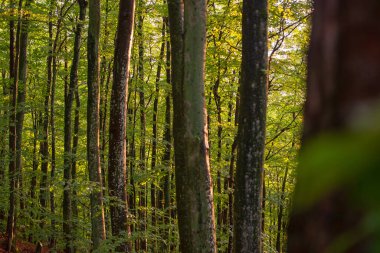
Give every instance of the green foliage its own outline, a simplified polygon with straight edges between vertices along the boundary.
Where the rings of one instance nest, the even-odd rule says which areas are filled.
[[[18,197],[25,202],[26,208],[19,211],[18,230],[20,239],[46,242],[54,236],[57,243],[54,250],[60,251],[64,246],[64,238],[61,227],[62,223],[63,173],[64,99],[72,58],[75,26],[77,22],[79,9],[75,1],[38,0],[32,4],[28,51],[28,76],[25,120],[23,134],[23,182]],[[135,200],[137,206],[130,208],[129,219],[133,228],[131,241],[144,238],[160,252],[178,251],[178,233],[176,215],[173,150],[170,162],[162,161],[167,142],[163,138],[165,126],[165,98],[171,93],[171,85],[167,82],[165,60],[159,61],[161,41],[162,17],[168,16],[166,1],[146,2],[137,13],[144,14],[143,41],[145,57],[143,63],[145,75],[143,82],[138,79],[138,43],[141,38],[136,32],[132,52],[128,101],[129,115],[127,131],[128,151],[128,189],[129,201]],[[309,33],[310,0],[270,0],[269,46],[270,60],[268,92],[267,141],[265,172],[264,252],[275,252],[276,236],[280,231],[282,247],[285,247],[286,237],[284,230],[287,222],[285,217],[279,232],[277,225],[280,206],[284,207],[283,214],[286,218],[294,185],[296,154],[299,148],[306,73],[306,55]],[[217,239],[220,253],[228,248],[232,231],[230,211],[234,165],[231,161],[237,154],[232,149],[237,129],[238,90],[240,78],[241,50],[241,13],[242,1],[221,0],[208,2],[205,100],[207,105],[211,171],[213,178],[216,211],[225,216],[217,227]],[[86,47],[87,21],[84,28],[78,77],[79,109],[80,126],[78,135],[79,143],[76,157],[77,165],[77,179],[72,183],[77,193],[78,215],[75,221],[76,227],[74,242],[78,252],[88,252],[91,247],[90,203],[89,196],[91,188],[96,186],[89,184],[86,157],[87,68]],[[55,164],[56,168],[54,180],[50,176],[52,161],[52,129],[49,122],[49,163],[48,188],[54,195],[56,208],[54,213],[40,206],[39,197],[42,174],[41,168],[40,142],[43,136],[41,118],[44,113],[44,100],[47,89],[47,59],[49,52],[49,19],[53,24],[53,45],[55,49],[56,70],[54,111],[56,151]],[[114,44],[119,1],[101,0],[101,32],[100,47],[101,111],[105,113],[104,132],[100,132],[101,144],[104,136],[102,166],[107,180],[109,107],[112,81]],[[0,98],[0,172],[4,174],[0,181],[0,211],[6,216],[9,204],[8,145],[9,94],[4,93]],[[0,82],[5,89],[10,85],[8,66],[9,62],[9,29],[10,9],[2,3],[0,17],[4,22],[0,22]],[[111,236],[108,188],[106,181],[104,198],[106,221],[107,239],[97,252],[114,252],[117,244],[126,240],[126,236],[115,238]],[[168,209],[152,205],[150,187],[155,185],[157,198],[160,191],[164,191],[163,181],[168,174],[170,179],[169,192],[170,201]],[[146,134],[143,140],[140,119],[139,91],[144,91],[145,104]],[[153,139],[153,100],[158,97],[157,128],[157,138]],[[152,168],[152,142],[157,141],[156,167]],[[139,206],[140,197],[139,191],[146,189],[146,206]],[[158,64],[162,65],[161,75],[156,93],[156,73]],[[37,181],[34,198],[30,197],[33,176]],[[140,149],[144,144],[146,149],[145,160],[141,162]],[[6,217],[0,220],[1,231],[5,231]],[[290,171],[286,179],[284,193],[282,189],[286,168]],[[146,213],[147,219],[140,218],[138,210]],[[33,171],[33,160],[38,161],[38,169]],[[137,229],[143,224],[147,224],[147,229],[143,231]],[[156,214],[156,224],[152,223],[152,214]],[[35,140],[37,144],[35,153],[32,147]],[[51,224],[51,220],[56,223],[55,228]],[[169,37],[166,30],[165,42]],[[48,16],[51,8],[53,16]],[[218,180],[221,186],[218,191]]]

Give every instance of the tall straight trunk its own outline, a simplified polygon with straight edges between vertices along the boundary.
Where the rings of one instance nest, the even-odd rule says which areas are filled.
[[[231,146],[231,150],[229,164],[228,187],[228,220],[229,230],[230,232],[233,228],[233,200],[234,178],[234,172],[236,157],[237,137],[235,134],[234,139],[234,140]],[[228,242],[227,253],[232,253],[233,251],[233,237],[232,233],[229,233],[228,240]],[[238,113],[237,113],[239,101],[239,97],[237,95],[236,100],[236,106],[234,115],[235,115],[234,123],[235,127],[236,127],[238,119],[237,120]],[[232,121],[232,115],[233,111],[232,109],[233,105],[233,101],[230,101],[229,104],[228,123]]]
[[[106,171],[105,153],[106,148],[107,132],[107,119],[108,105],[109,89],[109,85],[111,80],[112,68],[112,60],[107,60],[106,56],[103,56],[100,65],[101,65],[100,78],[100,110],[99,114],[100,128],[100,143],[101,141],[100,150],[101,171],[102,177],[103,189],[103,196],[105,197],[107,193],[106,188],[107,190]],[[104,38],[102,46],[102,51],[105,51],[108,45],[109,29],[109,23],[108,18],[110,10],[109,4],[109,0],[106,0],[105,3],[104,34]],[[106,226],[108,229],[109,218],[108,212],[105,213]]]
[[[218,75],[214,85],[212,89],[214,97],[216,107],[217,111],[217,120],[218,124],[217,131],[217,182],[217,192],[219,195],[219,199],[217,203],[216,213],[217,219],[217,224],[219,228],[222,228],[222,217],[221,188],[221,172],[220,167],[221,169],[222,151],[222,119],[221,115],[222,111],[221,106],[221,98],[219,94],[220,78],[221,71],[220,66],[220,60],[219,58],[218,65]]]
[[[0,187],[4,187],[5,185],[5,181],[6,167],[8,159],[7,155],[8,149],[8,141],[7,137],[8,133],[7,123],[10,121],[6,121],[8,114],[9,110],[9,106],[10,105],[5,102],[1,104],[3,108],[1,111],[1,118],[2,118],[1,122],[0,139],[1,137],[0,144]],[[3,90],[2,95],[5,97],[9,96],[9,87],[10,81],[8,77],[7,79],[7,72],[5,68],[3,68],[1,72],[2,82],[2,86]],[[0,220],[4,220],[5,216],[5,211],[2,207],[0,210]]]
[[[90,181],[95,184],[92,189],[90,198],[91,204],[91,214],[92,236],[93,249],[96,250],[105,238],[105,225],[103,203],[102,181],[100,157],[99,142],[99,131],[100,127],[99,116],[100,103],[99,76],[99,45],[100,23],[100,0],[89,0],[89,23],[87,45],[88,71],[88,94],[87,117],[87,157]]]
[[[216,252],[217,248],[216,243],[212,184],[210,175],[207,122],[207,115],[205,107],[204,86],[205,47],[206,39],[206,1],[202,0],[188,1],[168,0],[172,61],[172,78],[174,119],[173,126],[176,181],[176,193],[180,242],[180,252]]]
[[[240,89],[239,124],[238,128],[237,157],[234,197],[234,252],[252,252],[257,253],[262,252],[261,226],[262,224],[262,180],[264,157],[267,92],[267,33],[268,5],[267,0],[259,0],[255,1],[243,0],[243,7],[242,32],[242,76]]]
[[[161,32],[162,36],[162,41],[160,50],[160,54],[158,59],[158,63],[156,75],[155,86],[155,96],[153,104],[152,131],[152,152],[151,169],[152,173],[155,173],[157,160],[157,122],[158,114],[159,92],[160,94],[159,83],[161,76],[162,63],[164,56],[166,42],[165,35],[166,26],[165,28],[165,21],[163,18],[163,23]],[[157,220],[156,213],[156,209],[158,206],[158,202],[156,196],[156,188],[155,186],[156,182],[151,182],[151,197],[152,219],[152,227],[156,230]],[[156,240],[151,248],[152,252],[156,250]]]
[[[24,5],[25,13],[21,18],[20,35],[20,43],[18,63],[18,92],[17,96],[16,127],[16,163],[17,179],[19,186],[19,193],[20,208],[23,209],[24,207],[24,195],[22,187],[22,134],[24,121],[25,109],[26,88],[27,78],[27,55],[28,37],[30,9],[31,0],[27,0]]]
[[[11,96],[9,108],[9,157],[9,166],[10,188],[9,205],[7,227],[7,235],[8,239],[7,244],[7,250],[10,251],[13,247],[14,234],[15,222],[15,185],[16,163],[16,130],[15,126],[16,122],[17,89],[17,78],[16,73],[17,63],[15,60],[15,55],[17,47],[15,49],[15,23],[13,19],[15,5],[14,1],[10,1],[11,12],[11,16],[9,24],[10,40],[9,49],[10,59],[9,63],[10,81],[10,92]]]
[[[281,192],[279,206],[280,204],[279,209],[277,217],[277,223],[276,242],[276,251],[280,253],[282,248],[281,245],[281,237],[283,224],[282,220],[284,215],[285,199],[285,192],[287,179],[289,167],[287,166],[285,170],[285,173],[281,188]]]
[[[78,234],[78,225],[77,227],[78,219],[78,199],[76,183],[77,177],[77,153],[79,140],[80,116],[80,100],[78,88],[78,85],[76,85],[74,93],[75,106],[74,113],[74,121],[72,147],[71,172],[72,182],[76,186],[72,187],[72,205],[73,225],[73,229],[75,234]]]
[[[36,196],[37,176],[36,177],[38,166],[37,143],[39,132],[39,114],[36,110],[31,112],[32,117],[33,131],[33,152],[32,169],[32,173],[30,189],[30,197],[32,201],[32,205],[34,205],[35,200]]]
[[[56,151],[55,116],[55,89],[56,85],[57,67],[57,63],[55,55],[53,58],[52,81],[51,91],[50,108],[50,117],[51,139],[51,165],[50,182],[50,186],[52,186],[55,178],[56,158]],[[51,187],[50,194],[50,212],[52,216],[51,221],[52,235],[49,241],[49,246],[51,247],[55,246],[56,240],[56,221],[54,216],[55,214],[55,196],[53,187]]]
[[[101,171],[103,187],[103,197],[105,197],[108,193],[106,189],[108,189],[106,177],[106,168],[107,166],[105,160],[106,160],[105,151],[106,153],[107,135],[107,120],[108,108],[109,88],[111,79],[112,69],[112,61],[110,61],[105,68],[107,74],[105,78],[104,91],[103,95],[101,96],[100,105],[100,111],[99,115],[100,125],[100,136],[101,142],[100,151]],[[106,228],[108,228],[109,218],[108,211],[105,215]]]
[[[171,95],[170,90],[165,99],[165,123],[163,141],[164,139],[164,146],[165,150],[162,158],[163,170],[164,178],[163,176],[163,181],[161,184],[161,189],[158,196],[158,202],[161,206],[162,211],[164,216],[162,220],[163,225],[163,238],[167,243],[161,245],[160,250],[163,251],[170,251],[170,202],[171,198],[170,194],[170,190],[171,162],[171,149],[172,145],[171,128]],[[170,41],[166,41],[166,80],[169,85],[171,83],[170,56]],[[168,30],[168,18],[165,18],[165,29]]]
[[[128,117],[129,121],[132,125],[132,135],[131,139],[128,143],[129,147],[128,151],[128,155],[129,173],[130,177],[129,184],[131,188],[130,193],[128,196],[128,201],[130,213],[132,214],[135,218],[137,214],[136,209],[136,201],[137,197],[135,184],[134,180],[136,153],[135,140],[135,136],[136,120],[135,122],[136,115],[136,111],[129,103],[128,112]],[[132,233],[133,233],[135,228],[132,224],[130,228]],[[134,96],[134,108],[136,108],[136,96]],[[138,241],[135,246],[136,247],[138,248]],[[129,99],[130,102],[133,99]]]
[[[48,48],[47,67],[47,78],[46,87],[44,91],[44,112],[42,122],[42,138],[40,142],[41,165],[41,169],[42,177],[40,183],[40,201],[41,207],[45,209],[47,207],[48,193],[47,180],[48,170],[49,156],[48,137],[49,115],[49,104],[51,88],[52,76],[52,71],[53,49],[53,25],[52,21],[53,9],[53,2],[50,3],[48,28],[49,32]],[[44,214],[41,218],[43,221]]]
[[[163,157],[162,162],[164,166],[163,170],[165,175],[163,179],[162,189],[160,192],[163,196],[160,198],[163,203],[162,207],[164,216],[163,221],[164,226],[163,233],[163,238],[168,244],[162,244],[160,248],[162,252],[169,252],[170,250],[169,245],[170,247],[170,242],[169,238],[170,232],[170,172],[171,164],[170,160],[171,156],[171,132],[170,134],[171,128],[171,99],[170,95],[167,95],[165,101],[166,106],[165,113],[165,126],[164,135],[165,151]]]
[[[112,235],[119,236],[123,233],[130,234],[129,226],[127,222],[128,206],[127,202],[126,185],[127,180],[126,175],[126,135],[127,103],[129,67],[132,44],[134,17],[135,0],[120,0],[119,7],[118,23],[116,35],[114,58],[113,85],[112,86],[110,115],[109,140],[109,155],[108,178],[109,193],[111,198],[118,200],[116,201],[111,201],[110,211],[111,213],[111,221]],[[125,242],[117,248],[120,251],[129,252],[131,248],[129,243]]]
[[[49,247],[52,248],[56,245],[56,230],[55,207],[55,196],[54,187],[52,187],[54,183],[56,166],[56,141],[55,118],[55,94],[57,74],[57,58],[56,54],[58,54],[58,41],[60,34],[61,29],[60,29],[62,22],[63,17],[64,16],[60,15],[58,21],[58,25],[57,23],[55,38],[53,43],[52,72],[51,90],[50,99],[50,118],[51,140],[51,160],[50,165],[51,163],[50,182],[49,181],[50,189],[50,212],[52,217],[51,220],[51,228],[52,232],[51,236],[49,240]],[[56,0],[52,0],[51,5],[54,7],[56,3]],[[65,86],[66,88],[67,76],[64,77]],[[67,70],[67,65],[65,60],[65,70]]]
[[[144,77],[144,33],[143,29],[144,25],[144,7],[145,5],[144,0],[138,0],[138,7],[137,29],[138,40],[138,81],[139,97],[140,119],[140,140],[139,167],[142,173],[146,173],[146,147],[145,143],[146,135],[146,126],[145,103],[145,95],[144,88],[145,84]],[[140,250],[145,251],[147,250],[147,240],[145,234],[147,227],[147,189],[145,184],[140,184],[139,201],[139,208],[138,217],[140,225],[139,226],[140,233],[142,234],[142,238],[140,238]]]
[[[7,233],[8,231],[8,250],[12,249],[12,242],[15,236],[16,230],[16,196],[20,196],[23,195],[18,186],[21,182],[22,158],[21,154],[22,134],[23,127],[26,87],[27,61],[27,53],[29,17],[31,15],[27,12],[23,16],[21,13],[22,5],[22,1],[19,1],[19,19],[17,31],[16,50],[16,55],[14,59],[15,63],[13,67],[14,83],[13,92],[14,92],[12,100],[15,99],[12,103],[13,108],[11,110],[12,123],[15,124],[15,128],[10,133],[10,143],[14,152],[11,151],[10,174],[11,179],[10,182],[11,186],[10,205],[8,216]],[[27,11],[29,9],[31,0],[27,0],[24,7]],[[23,208],[23,200],[22,197],[20,199],[20,207]]]
[[[377,204],[378,184],[376,175],[379,165],[378,154],[370,152],[378,149],[379,131],[377,127],[377,111],[380,94],[380,51],[378,46],[380,42],[380,29],[378,16],[380,12],[380,5],[378,0],[349,1],[341,0],[315,0],[312,32],[308,58],[308,77],[301,153],[293,204],[288,233],[288,253],[310,252],[368,253],[379,251],[379,224],[375,221],[380,208]],[[312,143],[318,139],[318,146]],[[324,181],[328,177],[331,181]],[[310,145],[314,147],[310,151]]]
[[[68,253],[74,252],[73,238],[72,207],[72,149],[71,145],[72,133],[72,106],[74,98],[74,92],[78,82],[78,69],[80,54],[80,50],[82,31],[83,23],[85,19],[87,2],[83,0],[78,0],[79,8],[80,6],[79,17],[75,32],[74,47],[74,53],[70,73],[70,81],[69,86],[65,92],[65,101],[64,124],[64,182],[63,205],[63,230],[66,243],[65,248],[65,252]]]

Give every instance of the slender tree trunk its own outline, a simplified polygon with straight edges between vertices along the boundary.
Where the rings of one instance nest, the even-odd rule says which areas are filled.
[[[109,137],[109,155],[108,178],[109,193],[111,198],[119,200],[117,201],[111,201],[110,212],[111,210],[111,221],[112,235],[119,236],[124,233],[130,235],[129,225],[127,221],[128,207],[127,203],[126,184],[127,180],[126,175],[126,135],[127,103],[129,67],[132,44],[134,17],[135,4],[134,0],[120,0],[118,22],[115,45],[114,60],[113,83],[112,88],[111,99]],[[129,243],[125,242],[117,248],[120,251],[128,252],[132,250]]]
[[[15,49],[15,23],[13,19],[15,5],[14,1],[10,1],[11,12],[11,16],[9,24],[10,40],[9,48],[10,58],[9,64],[10,80],[10,92],[11,96],[9,108],[10,113],[9,120],[9,176],[10,188],[9,205],[7,227],[7,235],[8,239],[7,246],[7,250],[10,251],[12,250],[14,241],[15,215],[15,185],[16,163],[16,130],[15,126],[16,122],[17,89],[17,77],[16,73],[17,63],[15,60],[15,55],[17,47]]]
[[[16,43],[16,55],[13,59],[11,52],[11,60],[16,63],[11,63],[12,67],[10,66],[11,73],[14,83],[12,94],[11,116],[10,123],[16,126],[10,126],[10,150],[11,158],[9,170],[10,178],[10,188],[11,192],[10,197],[10,206],[8,214],[7,232],[8,236],[8,249],[9,251],[14,249],[13,245],[16,231],[16,197],[18,189],[17,185],[21,182],[21,177],[22,160],[21,154],[22,132],[23,127],[26,85],[27,63],[28,28],[29,24],[28,19],[30,14],[28,13],[19,18]],[[11,44],[10,49],[14,51],[13,46],[14,36],[13,38],[14,24],[10,24],[11,36]],[[29,9],[31,0],[27,0],[24,7],[27,11]],[[22,0],[19,3],[19,16],[22,6]],[[23,201],[21,198],[20,202],[23,207]],[[19,190],[19,195],[23,195],[22,194]]]
[[[174,118],[173,127],[176,177],[176,192],[181,252],[217,252],[216,242],[212,185],[209,165],[207,119],[204,94],[204,74],[206,31],[206,1],[202,0],[188,1],[168,0],[172,59],[172,77]]]
[[[70,73],[70,81],[69,86],[65,92],[64,133],[64,183],[63,206],[63,230],[66,242],[65,249],[65,253],[70,253],[75,251],[73,243],[73,224],[72,220],[73,216],[72,205],[72,149],[71,145],[72,133],[72,106],[74,98],[74,92],[78,82],[78,69],[80,54],[80,50],[82,31],[83,23],[85,19],[87,3],[83,0],[78,0],[80,10],[78,23],[75,30],[74,49],[74,53]]]
[[[171,100],[170,93],[165,100],[166,107],[165,112],[165,126],[164,135],[165,151],[163,157],[162,162],[164,166],[164,171],[163,190],[163,209],[164,217],[163,221],[164,225],[163,236],[164,239],[167,243],[167,245],[162,245],[161,248],[162,252],[170,252],[170,237],[169,239],[170,231],[170,185],[171,151]]]
[[[130,167],[129,172],[130,178],[129,180],[130,184],[129,184],[131,188],[129,196],[129,206],[128,206],[132,216],[136,219],[138,218],[137,208],[138,205],[137,200],[138,194],[136,188],[135,180],[136,162],[136,127],[137,107],[138,109],[137,102],[137,92],[135,88],[134,91],[128,91],[128,113],[129,121],[132,125],[131,128],[131,140],[128,144],[129,146],[128,159],[128,163]],[[138,231],[138,228],[132,224],[130,228],[132,235],[136,231]],[[135,244],[134,247],[136,251],[139,251],[139,240],[134,240]],[[133,93],[133,98],[131,97]]]
[[[87,156],[90,181],[95,184],[92,189],[90,198],[91,202],[91,214],[92,236],[93,249],[96,250],[105,238],[105,225],[103,203],[102,181],[100,157],[99,142],[99,131],[100,127],[99,114],[100,99],[99,82],[99,45],[100,23],[100,0],[90,0],[89,5],[89,23],[87,44],[88,72],[88,94],[87,117]]]
[[[47,60],[47,79],[45,91],[44,106],[44,113],[42,119],[42,139],[40,142],[41,166],[41,170],[42,176],[40,183],[40,205],[46,212],[48,196],[48,191],[47,187],[48,183],[47,181],[49,157],[48,137],[49,115],[49,104],[51,88],[52,76],[52,71],[53,49],[53,25],[52,21],[53,3],[52,1],[50,5],[49,16],[49,20],[48,25],[49,35],[48,46],[49,48]],[[45,214],[44,213],[40,220],[44,221]],[[41,227],[43,224],[41,222]]]
[[[262,179],[264,158],[265,138],[266,113],[267,95],[267,33],[268,5],[267,0],[259,0],[255,1],[243,0],[242,41],[242,77],[240,89],[240,105],[237,148],[237,163],[235,179],[234,202],[234,252],[250,252],[258,253],[262,252],[261,226],[262,222]]]
[[[24,195],[22,187],[22,134],[24,121],[25,109],[26,88],[27,82],[27,56],[28,36],[30,9],[31,0],[27,0],[24,7],[25,9],[25,14],[21,18],[20,38],[20,42],[18,70],[18,89],[17,100],[16,123],[16,163],[17,179],[19,186],[18,188],[20,205],[20,209],[24,209]]]
[[[55,246],[56,240],[56,223],[54,215],[55,215],[55,201],[53,183],[55,178],[56,158],[56,145],[55,122],[55,89],[56,85],[57,65],[56,58],[54,55],[53,60],[52,83],[51,89],[50,110],[50,117],[51,139],[51,165],[50,184],[51,188],[50,193],[50,209],[52,217],[51,221],[52,235],[49,241],[49,245],[51,248]]]
[[[5,182],[6,169],[7,161],[7,155],[9,143],[8,142],[7,135],[9,136],[7,124],[9,124],[8,114],[9,112],[9,104],[3,103],[2,104],[3,108],[4,108],[1,112],[1,131],[0,129],[1,134],[0,139],[1,137],[0,143],[1,147],[0,148],[0,187],[6,187]],[[10,80],[7,76],[7,71],[3,68],[1,72],[2,77],[2,81],[3,91],[2,93],[4,97],[6,97],[10,96],[9,92]],[[4,208],[0,208],[0,219],[1,221],[5,220],[5,212]]]
[[[145,143],[146,135],[146,126],[145,103],[145,95],[144,88],[145,84],[144,77],[144,33],[143,29],[144,25],[144,13],[143,15],[145,5],[144,0],[138,0],[138,14],[137,25],[138,53],[138,81],[139,97],[140,119],[140,142],[139,167],[142,173],[146,173],[146,147]],[[140,239],[140,250],[145,251],[147,250],[147,239],[145,234],[147,227],[147,191],[146,184],[141,184],[139,194],[139,210],[138,215],[140,226],[139,224],[139,229],[141,234]]]
[[[163,222],[164,227],[163,230],[163,238],[168,243],[161,246],[162,251],[170,252],[170,231],[171,233],[170,224],[170,210],[171,202],[170,190],[171,162],[171,149],[172,145],[171,128],[171,95],[170,90],[165,99],[165,124],[163,140],[165,149],[162,160],[163,168],[163,173],[164,175],[160,193],[163,197],[159,196],[159,203],[163,202],[162,203],[163,215],[164,215]],[[171,57],[170,50],[170,41],[166,41],[166,79],[168,84],[172,83],[171,82],[171,74],[170,63]],[[168,30],[168,20],[169,19],[165,18],[165,22],[166,30]]]
[[[212,89],[216,106],[217,112],[217,120],[218,124],[217,131],[217,182],[217,193],[219,194],[219,198],[217,204],[216,212],[217,218],[217,224],[220,229],[222,226],[222,212],[221,193],[222,195],[221,188],[221,171],[222,149],[222,127],[221,106],[221,98],[218,91],[219,90],[220,80],[220,60],[219,58],[218,65],[218,75],[214,85]]]
[[[71,166],[72,168],[71,172],[72,182],[74,186],[72,188],[72,203],[73,225],[73,230],[75,235],[79,234],[78,233],[78,225],[77,227],[78,219],[78,206],[77,183],[76,184],[77,176],[77,153],[79,138],[79,132],[80,124],[79,120],[80,100],[78,89],[78,85],[76,85],[74,93],[75,104],[74,115],[73,141],[72,150],[72,164]]]
[[[281,241],[282,227],[283,223],[282,220],[284,215],[285,199],[285,194],[286,184],[288,173],[289,167],[287,166],[285,170],[285,173],[284,178],[282,183],[280,199],[279,206],[280,204],[277,219],[277,224],[276,243],[276,251],[280,253],[282,248],[281,245]]]
[[[33,205],[34,205],[35,200],[36,196],[37,176],[36,177],[38,166],[38,162],[37,147],[37,143],[39,132],[38,127],[39,129],[38,119],[39,115],[37,111],[32,111],[31,113],[32,117],[33,131],[33,153],[32,170],[32,174],[30,190],[30,197],[32,201]]]
[[[162,62],[164,57],[166,41],[165,40],[165,32],[166,28],[165,25],[165,21],[163,18],[162,33],[161,31],[162,36],[162,40],[156,75],[155,86],[155,96],[153,105],[152,134],[152,152],[151,169],[153,174],[155,174],[157,159],[157,124],[158,112],[159,94],[160,90],[159,88],[159,84],[161,77]],[[151,182],[151,197],[152,219],[152,228],[156,230],[157,223],[156,210],[158,202],[156,198],[156,192],[155,183],[157,182]],[[153,244],[155,244],[151,248],[152,252],[156,250],[156,239]],[[154,234],[158,233],[154,230]]]
[[[233,228],[233,201],[234,179],[234,175],[236,160],[236,158],[237,136],[235,134],[234,139],[234,140],[231,146],[231,149],[229,165],[228,188],[229,188],[228,199],[228,223],[229,227],[228,232],[229,230],[228,242],[227,253],[232,253],[233,251],[233,232],[232,234]],[[236,106],[234,116],[235,114],[234,125],[236,127],[238,119],[239,97],[238,95],[236,98]],[[232,120],[232,107],[234,102],[230,101],[229,108],[229,117],[228,121],[231,122]]]

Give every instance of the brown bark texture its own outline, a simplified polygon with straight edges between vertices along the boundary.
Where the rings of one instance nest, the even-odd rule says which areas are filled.
[[[312,27],[311,45],[309,51],[307,95],[304,116],[303,149],[320,136],[327,133],[341,133],[347,131],[352,131],[352,124],[361,115],[365,114],[378,104],[380,96],[380,46],[380,24],[379,20],[380,8],[380,2],[376,0],[364,0],[359,2],[352,0],[316,0]],[[295,193],[295,200],[288,230],[288,253],[315,253],[328,252],[353,253],[376,252],[372,248],[374,240],[370,234],[361,234],[362,225],[367,212],[366,207],[359,202],[353,201],[353,197],[361,188],[360,178],[356,178],[351,182],[346,182],[345,185],[340,184],[306,207],[301,207],[299,196],[301,190],[311,182],[302,177],[308,171],[308,167],[300,167]],[[320,168],[321,176],[328,169],[334,170],[338,168],[334,167]],[[345,246],[338,251],[333,248],[339,244]],[[359,171],[363,171],[367,168],[363,162]]]

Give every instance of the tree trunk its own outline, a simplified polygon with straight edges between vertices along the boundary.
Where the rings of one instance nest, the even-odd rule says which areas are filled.
[[[15,215],[15,190],[16,160],[16,130],[15,126],[16,122],[17,89],[18,89],[16,72],[17,64],[15,60],[16,56],[15,55],[17,48],[17,45],[15,49],[15,31],[14,33],[15,23],[12,18],[14,15],[14,11],[15,5],[14,1],[10,1],[11,11],[11,16],[9,24],[10,38],[9,50],[10,56],[9,66],[10,78],[10,92],[11,96],[9,108],[10,113],[9,120],[9,176],[10,188],[9,205],[7,225],[7,235],[8,239],[7,246],[7,250],[10,251],[12,250],[14,241]]]
[[[27,56],[28,36],[30,9],[31,0],[27,0],[24,7],[25,13],[21,18],[20,39],[20,43],[18,63],[18,92],[17,96],[16,127],[16,166],[18,186],[19,197],[20,205],[20,209],[24,208],[24,195],[22,187],[22,134],[24,121],[25,109],[26,88],[27,78]]]
[[[176,192],[181,252],[217,252],[216,242],[212,184],[210,175],[207,124],[207,115],[205,107],[204,88],[204,76],[206,29],[206,1],[202,0],[190,1],[168,0],[172,59],[172,76],[174,119],[173,125],[176,180]]]
[[[146,126],[145,103],[145,95],[144,88],[145,84],[144,77],[144,43],[143,24],[144,20],[143,9],[145,4],[143,0],[138,0],[138,20],[137,24],[138,46],[138,82],[139,96],[140,118],[140,142],[139,167],[142,174],[146,173],[146,147],[145,143],[146,135]],[[139,199],[139,210],[138,214],[140,235],[139,242],[140,246],[140,250],[145,251],[147,250],[147,240],[146,236],[147,222],[147,191],[146,184],[140,184]]]
[[[72,106],[74,98],[74,92],[78,82],[78,69],[80,54],[81,39],[83,23],[85,21],[86,9],[87,3],[83,0],[78,0],[80,10],[78,23],[75,30],[74,49],[74,53],[70,73],[70,81],[69,86],[65,92],[65,101],[64,124],[64,183],[63,206],[63,230],[66,242],[65,249],[65,253],[70,253],[75,251],[73,243],[74,236],[73,232],[72,211],[72,149],[71,145],[72,133]]]
[[[279,204],[279,209],[277,219],[277,225],[276,244],[276,251],[280,253],[282,248],[281,245],[282,223],[283,223],[282,220],[284,215],[285,199],[285,194],[286,184],[288,173],[289,167],[288,169],[288,165],[285,170],[285,173],[284,178],[282,183],[280,199]]]
[[[110,211],[111,213],[111,221],[112,235],[119,236],[123,233],[130,234],[129,226],[127,222],[128,207],[127,203],[126,184],[127,180],[126,175],[126,123],[128,84],[129,67],[132,44],[135,4],[134,0],[120,0],[118,22],[115,45],[114,60],[113,83],[112,88],[111,99],[109,137],[109,155],[108,178],[109,193],[111,198],[119,200],[117,201],[111,201]],[[116,249],[125,252],[132,251],[129,243],[125,242]]]
[[[240,90],[240,105],[237,148],[237,160],[235,180],[234,201],[234,252],[251,252],[258,253],[262,252],[261,225],[262,227],[262,180],[264,157],[267,92],[267,33],[268,5],[267,0],[259,0],[255,1],[243,0],[242,36],[242,76]]]
[[[10,183],[10,199],[8,217],[7,227],[8,243],[7,247],[9,251],[13,250],[15,245],[13,245],[16,231],[16,205],[17,185],[20,179],[22,162],[21,164],[21,152],[22,134],[24,115],[24,109],[26,85],[27,63],[27,53],[29,17],[28,13],[19,18],[16,39],[16,48],[14,48],[14,22],[10,21],[10,72],[11,82],[13,79],[12,96],[12,100],[10,108],[10,125],[9,142],[10,154],[11,156],[9,165]],[[27,0],[24,7],[27,11],[29,9],[31,0]],[[19,16],[22,6],[22,0],[19,3]],[[15,3],[11,2],[13,8]],[[14,56],[14,51],[17,54]]]
[[[376,151],[373,156],[370,150],[377,150],[379,131],[377,127],[373,128],[374,118],[378,118],[377,112],[380,95],[380,51],[378,46],[380,42],[380,29],[378,16],[380,12],[380,5],[378,0],[351,1],[341,0],[315,0],[314,7],[313,27],[308,62],[308,77],[302,145],[301,160],[298,172],[292,211],[288,231],[288,253],[310,252],[368,253],[378,251],[379,226],[372,217],[379,209],[377,204],[378,184],[377,179],[371,180],[378,171],[379,160]],[[323,194],[311,200],[311,196],[305,192],[319,192],[324,178],[335,175],[331,185],[325,185]],[[326,139],[311,151],[314,140]],[[365,147],[362,143],[363,139],[358,140],[357,135],[366,140]],[[326,158],[326,152],[333,153],[333,157]],[[312,175],[315,166],[316,172],[320,179]],[[372,118],[360,118],[370,113]],[[330,133],[329,140],[322,136]],[[312,159],[305,157],[309,152]],[[372,198],[377,200],[368,203]],[[371,114],[374,107],[375,115]],[[372,135],[376,137],[369,140]],[[315,181],[319,183],[317,188]]]
[[[155,174],[157,159],[157,124],[158,112],[159,94],[160,90],[159,88],[159,84],[161,77],[162,62],[164,57],[165,47],[166,43],[165,36],[165,29],[166,31],[165,23],[164,19],[161,32],[162,36],[162,40],[156,75],[155,86],[155,96],[153,105],[152,132],[152,152],[151,169],[154,176]],[[159,205],[156,197],[156,190],[155,183],[154,180],[151,184],[151,197],[152,219],[152,226],[155,231],[152,233],[157,234],[157,227],[156,229],[157,224],[156,209]],[[156,251],[156,240],[154,240],[154,244],[151,248],[152,252]]]
[[[48,45],[47,70],[47,77],[46,88],[44,94],[44,112],[42,117],[42,138],[40,142],[41,168],[41,173],[42,175],[40,183],[40,204],[43,209],[47,208],[48,195],[47,178],[48,172],[49,154],[48,137],[49,115],[49,104],[51,88],[52,76],[52,71],[53,49],[53,25],[52,21],[53,9],[53,3],[51,3],[49,8],[49,20],[48,24],[49,36]],[[44,221],[45,214],[43,213],[41,220]],[[41,225],[42,227],[43,223],[42,221]]]
[[[50,184],[51,188],[50,193],[50,210],[52,217],[51,221],[52,235],[49,241],[49,246],[51,247],[55,246],[56,240],[56,221],[54,216],[55,214],[55,201],[53,183],[55,178],[56,158],[56,145],[55,122],[55,89],[56,85],[57,67],[57,61],[55,56],[53,56],[53,60],[52,81],[51,91],[50,108],[50,117],[51,139],[51,165]],[[57,51],[53,49],[54,52]]]
[[[78,219],[78,207],[77,182],[76,184],[77,176],[77,153],[79,138],[79,130],[80,124],[79,120],[80,100],[78,89],[78,85],[76,85],[74,93],[75,102],[74,119],[73,137],[72,154],[72,166],[71,164],[72,169],[71,172],[72,182],[74,186],[72,188],[72,204],[73,226],[73,230],[76,236],[78,233],[78,225],[77,227]]]
[[[105,238],[105,225],[103,203],[102,181],[99,144],[99,128],[100,130],[99,113],[100,96],[99,85],[99,45],[100,23],[100,0],[90,0],[89,5],[89,23],[87,44],[88,72],[88,94],[87,117],[87,155],[90,181],[94,184],[92,189],[90,198],[91,202],[91,217],[93,250],[97,249]]]

